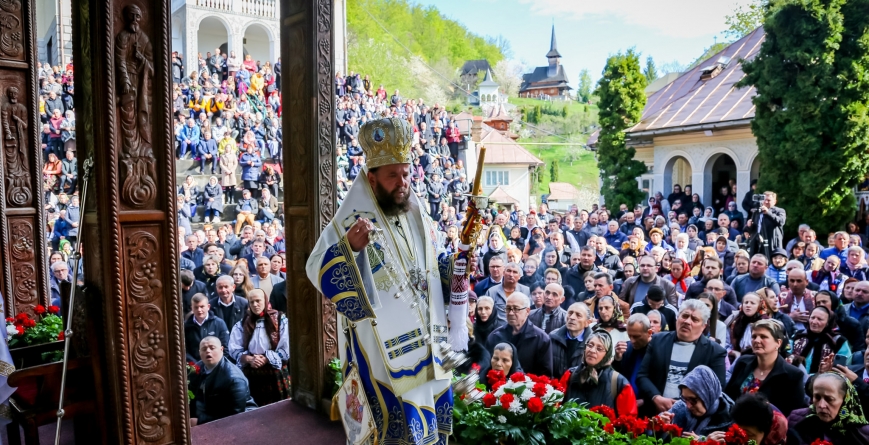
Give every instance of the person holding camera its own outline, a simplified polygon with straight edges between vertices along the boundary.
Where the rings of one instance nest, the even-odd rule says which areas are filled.
[[[754,195],[752,198],[754,205],[752,209],[752,218],[754,221],[754,232],[749,244],[752,253],[761,253],[769,258],[771,253],[777,249],[783,248],[783,227],[786,222],[786,213],[784,209],[776,207],[777,197],[776,193],[770,191],[766,191],[761,195]]]

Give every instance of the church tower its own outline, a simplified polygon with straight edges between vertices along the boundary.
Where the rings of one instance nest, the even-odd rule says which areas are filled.
[[[546,56],[548,59],[548,71],[547,73],[548,77],[553,77],[557,75],[561,56],[557,49],[557,45],[554,25],[553,23],[552,29],[550,49]]]

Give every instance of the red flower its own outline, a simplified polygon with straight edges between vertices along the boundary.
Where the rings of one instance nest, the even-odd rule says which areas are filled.
[[[36,307],[35,305],[34,312],[37,314],[43,314],[47,311],[46,310],[45,306],[41,305],[37,305]]]
[[[36,321],[32,319],[27,319],[23,321],[24,327],[31,328],[36,326]]]
[[[16,320],[12,317],[7,317],[6,320],[7,322],[11,323],[15,321]]]
[[[491,369],[493,370],[488,371],[487,376],[487,380],[490,382],[496,382],[500,381],[505,380],[505,377],[503,372],[502,371]]]
[[[816,439],[815,441],[810,444],[813,445],[832,445],[832,443],[831,442],[819,439]]]
[[[673,424],[668,424],[663,426],[663,431],[668,434],[672,437],[681,437],[683,432],[682,428],[677,425]]]
[[[23,312],[16,315],[15,319],[21,321],[28,319],[29,317],[27,313],[26,313]]]
[[[604,431],[610,434],[613,434],[614,432],[614,423],[610,422],[604,426]]]
[[[525,381],[525,374],[520,372],[515,372],[517,373],[512,374],[510,378],[511,380],[512,381],[516,383],[520,383]]]
[[[60,331],[58,334],[58,340],[61,341],[65,340],[65,335],[64,331]]]
[[[490,393],[486,393],[483,397],[482,401],[485,407],[488,408],[492,407],[497,402],[497,398],[492,394]]]
[[[527,405],[528,410],[533,413],[539,413],[544,409],[544,405],[541,399],[537,397],[533,397],[528,400]]]
[[[507,394],[503,394],[500,398],[500,402],[502,406],[506,408],[510,406],[510,405],[515,399],[515,398],[512,394],[506,393]]]
[[[615,420],[615,414],[613,410],[609,407],[604,405],[600,405],[591,408],[590,411],[600,414],[608,418],[611,423]]]
[[[741,427],[734,423],[725,434],[725,442],[729,445],[744,445],[748,443],[748,439],[747,434]]]
[[[471,369],[474,371],[478,372],[482,369],[481,368],[478,364],[475,363],[471,365]]]
[[[543,397],[547,392],[547,385],[543,383],[539,382],[533,386],[532,391],[537,397]]]
[[[690,445],[705,445],[709,442],[705,441],[691,440],[690,443]],[[718,443],[717,441],[716,444]]]
[[[59,312],[60,310],[58,306],[52,305],[50,305],[47,309],[49,313],[54,314],[60,313]]]
[[[16,326],[16,329],[18,333],[18,335],[23,335],[25,331],[24,327],[20,326]]]
[[[503,379],[492,384],[492,391],[496,391],[506,383]]]

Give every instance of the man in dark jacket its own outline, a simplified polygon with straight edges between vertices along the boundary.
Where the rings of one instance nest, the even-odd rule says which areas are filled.
[[[200,293],[204,294],[208,293],[206,284],[203,282],[195,279],[194,273],[192,270],[182,269],[180,272],[180,278],[182,290],[182,299],[183,313],[186,314],[191,311],[191,301],[193,296]]]
[[[216,290],[217,296],[208,301],[211,306],[215,315],[223,320],[230,331],[232,330],[236,323],[242,319],[248,306],[247,299],[234,295],[235,285],[233,278],[227,275],[222,275],[217,279]]]
[[[593,291],[593,289],[586,289],[584,279],[585,272],[603,272],[600,268],[595,265],[595,261],[596,255],[594,249],[590,246],[581,246],[580,251],[571,253],[571,266],[564,275],[562,283],[566,286],[570,286],[574,289],[575,296],[586,291]]]
[[[664,291],[666,300],[668,304],[675,306],[679,300],[673,283],[657,275],[657,264],[654,258],[650,255],[646,255],[640,258],[638,274],[627,279],[622,286],[621,291],[619,296],[621,300],[626,302],[631,305],[639,301],[643,301],[649,289],[653,286],[658,286]]]
[[[447,193],[447,190],[441,182],[439,174],[433,174],[427,190],[428,194],[428,200],[430,208],[430,214],[432,218],[436,220],[440,218],[440,204]]]
[[[690,285],[686,293],[685,299],[696,299],[702,292],[706,291],[707,284],[710,280],[717,279],[721,279],[721,275],[723,268],[723,263],[720,259],[712,257],[706,257],[703,261],[701,267],[702,280],[696,281]],[[724,293],[723,300],[735,307],[738,306],[737,298],[733,288],[722,282]]]
[[[783,227],[786,222],[786,214],[785,210],[775,206],[777,199],[776,193],[768,191],[763,193],[764,199],[759,208],[752,210],[755,222],[754,226],[756,234],[761,236],[752,236],[750,248],[751,253],[764,253],[768,258],[775,249],[784,247],[783,238]]]
[[[272,308],[286,314],[287,310],[287,296],[286,279],[273,287],[269,297],[269,303]]]
[[[552,355],[552,363],[554,372],[553,377],[560,377],[569,369],[582,363],[586,340],[592,332],[588,325],[591,318],[591,311],[585,303],[577,302],[568,307],[565,325],[549,333]]]
[[[643,361],[653,334],[650,321],[645,314],[637,313],[629,317],[626,323],[629,342],[620,342],[615,345],[615,359],[612,366],[617,371],[627,378],[634,390],[635,394],[639,394],[639,388],[637,384],[637,379],[641,365]],[[637,403],[641,413],[651,413],[651,404],[638,397]]]
[[[682,305],[678,314],[676,331],[657,334],[653,336],[641,365],[637,379],[639,390],[638,398],[646,400],[654,406],[654,412],[658,413],[668,411],[682,394],[679,386],[687,373],[700,365],[706,365],[714,371],[723,387],[725,383],[725,349],[703,335],[710,315],[710,310],[703,302],[695,300],[685,300]]]
[[[663,289],[659,286],[653,285],[649,289],[644,299],[633,304],[630,309],[630,315],[637,314],[637,313],[646,315],[653,310],[657,310],[664,319],[669,331],[674,331],[676,328],[676,323],[677,309],[665,301]]]
[[[211,307],[206,296],[200,293],[193,296],[191,300],[192,314],[184,323],[186,354],[186,361],[195,363],[201,360],[200,354],[198,346],[203,338],[210,336],[217,337],[220,341],[222,347],[226,348],[229,341],[229,331],[223,320],[217,317],[210,311]]]
[[[535,326],[548,333],[560,328],[565,325],[567,313],[560,305],[564,300],[564,289],[559,283],[551,283],[545,286],[544,295],[544,302],[542,307],[538,309],[534,309],[529,316],[529,321]]]
[[[202,339],[198,346],[202,360],[196,364],[200,369],[191,379],[189,386],[194,393],[194,398],[191,404],[191,425],[197,425],[255,409],[257,406],[250,394],[248,382],[241,370],[224,357],[223,349],[218,338],[210,336]]]
[[[528,321],[531,303],[530,298],[526,295],[517,292],[512,294],[507,300],[506,310],[507,314],[507,324],[494,330],[489,336],[487,343],[487,348],[490,352],[499,343],[508,342],[516,346],[518,359],[524,371],[531,374],[545,376],[553,376],[553,369],[550,337],[544,332]]]
[[[731,283],[731,287],[735,293],[737,301],[741,303],[743,297],[746,293],[753,292],[765,287],[770,289],[777,295],[781,293],[779,284],[773,279],[766,275],[768,267],[768,261],[766,257],[761,254],[756,254],[751,257],[749,267],[749,273],[737,276]]]

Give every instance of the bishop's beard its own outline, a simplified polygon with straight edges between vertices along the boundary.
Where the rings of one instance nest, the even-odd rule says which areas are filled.
[[[409,211],[410,207],[409,197],[410,195],[410,189],[401,190],[400,186],[390,193],[380,183],[375,180],[374,187],[374,194],[378,204],[386,216],[396,216]],[[400,191],[404,191],[404,198],[398,196]]]

